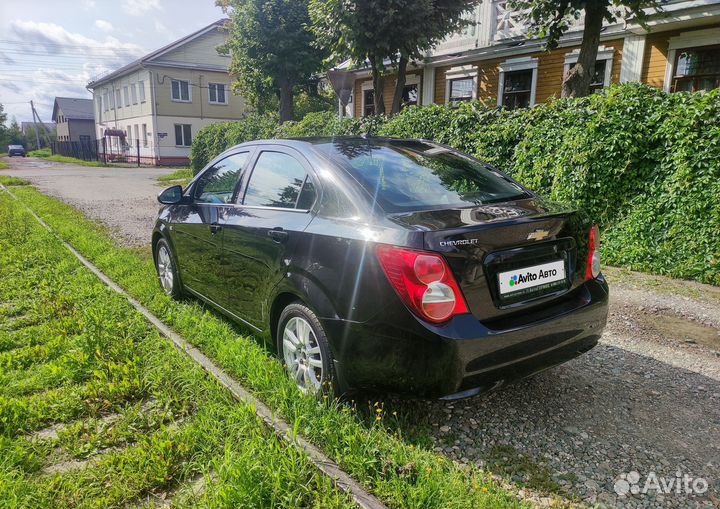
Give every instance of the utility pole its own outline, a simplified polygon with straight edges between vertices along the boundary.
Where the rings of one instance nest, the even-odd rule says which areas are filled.
[[[49,133],[45,125],[41,120],[39,115],[34,107],[32,99],[30,102],[32,110],[33,116],[33,122],[35,126],[36,138],[38,146],[37,147],[38,151],[40,148],[39,137],[39,133],[37,124],[35,119],[37,118],[37,122],[39,122],[43,130],[43,134],[47,143],[47,146],[50,147],[51,143]]]
[[[37,142],[36,149],[40,151],[40,146],[39,133],[38,126],[36,120],[36,113],[34,105],[32,100],[31,99],[30,103],[33,116],[33,120],[36,139],[36,144]]]

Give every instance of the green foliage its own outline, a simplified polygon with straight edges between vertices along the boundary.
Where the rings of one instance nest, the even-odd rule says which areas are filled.
[[[238,80],[238,85],[244,96],[262,113],[275,104],[274,98],[279,97],[282,120],[292,119],[293,89],[307,84],[312,74],[320,69],[324,53],[314,43],[315,38],[308,28],[310,21],[307,2],[294,0],[219,0],[219,4],[230,14],[230,39],[220,50],[232,57],[230,71]]]
[[[345,135],[366,133],[405,138],[424,138],[453,146],[501,169],[540,194],[585,210],[602,226],[606,240],[603,249],[606,261],[646,271],[720,284],[720,141],[720,89],[704,94],[669,94],[644,85],[628,84],[614,87],[585,98],[556,100],[530,109],[507,110],[487,107],[478,102],[462,104],[456,109],[438,105],[408,108],[392,118],[339,119],[330,112],[308,114],[302,121],[285,124],[281,129],[272,118],[263,117],[262,137],[296,137]],[[257,132],[258,118],[241,122],[209,127],[200,132],[193,146],[193,166],[197,172],[214,156],[232,145],[231,132],[242,132],[244,142]]]
[[[27,155],[30,157],[46,158],[51,156],[52,154],[51,149],[49,148],[43,148],[45,149],[33,150],[28,152]]]
[[[546,46],[551,49],[556,48],[560,38],[570,27],[572,23],[583,15],[590,3],[592,7],[600,9],[599,13],[607,23],[615,23],[623,18],[628,19],[632,17],[633,21],[644,25],[648,17],[646,10],[655,9],[661,12],[664,1],[660,0],[510,0],[507,8],[526,12],[526,18],[529,23],[530,35],[546,39]]]

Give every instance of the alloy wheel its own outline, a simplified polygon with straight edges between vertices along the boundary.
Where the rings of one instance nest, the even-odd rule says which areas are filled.
[[[165,245],[161,245],[158,251],[157,260],[158,274],[162,288],[168,294],[172,294],[174,281],[174,275],[172,261],[169,251]]]
[[[283,354],[285,362],[292,378],[303,392],[319,393],[323,379],[323,365],[322,352],[312,327],[304,318],[295,316],[289,319],[285,325],[282,336]]]

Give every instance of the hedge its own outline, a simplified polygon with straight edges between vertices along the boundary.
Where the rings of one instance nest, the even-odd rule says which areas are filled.
[[[387,136],[431,139],[458,148],[502,169],[528,187],[553,200],[562,201],[587,211],[600,225],[604,234],[602,249],[605,262],[639,270],[720,285],[720,89],[704,94],[669,94],[644,85],[629,84],[612,87],[586,98],[554,100],[531,109],[506,110],[485,107],[477,102],[462,104],[456,109],[438,105],[408,108],[394,118],[340,119],[332,112],[310,113],[300,121],[279,125],[275,117],[252,115],[240,122],[212,125],[200,131],[192,146],[191,159],[196,172],[221,151],[243,141],[262,138],[345,135],[366,133]]]

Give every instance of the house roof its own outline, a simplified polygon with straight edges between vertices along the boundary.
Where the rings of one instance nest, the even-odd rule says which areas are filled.
[[[35,122],[29,121],[22,121],[21,124],[21,131],[24,135],[30,128],[35,128]],[[42,122],[41,125],[46,129],[53,131],[56,129],[56,124],[53,122]]]
[[[93,101],[90,99],[56,97],[54,103],[52,116],[52,120],[56,122],[57,120],[58,111],[61,110],[64,117],[73,120],[94,120],[94,116]]]
[[[222,18],[206,26],[201,29],[171,43],[152,52],[114,71],[96,78],[88,83],[87,88],[94,88],[106,82],[142,67],[145,63],[156,63],[159,65],[168,65],[165,63],[153,62],[154,60],[171,51],[219,27],[223,27],[229,20],[226,18]]]

